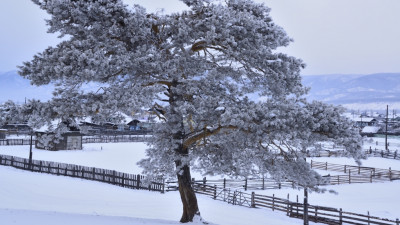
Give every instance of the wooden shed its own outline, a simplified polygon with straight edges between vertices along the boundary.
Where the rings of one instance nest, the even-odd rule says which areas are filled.
[[[2,139],[6,139],[6,135],[7,131],[6,129],[0,129],[0,141]]]
[[[61,135],[62,138],[59,140],[56,139],[54,133],[36,132],[37,140],[35,144],[35,147],[39,149],[43,149],[55,151],[60,150],[82,150],[82,138],[83,134],[79,132],[68,132]]]

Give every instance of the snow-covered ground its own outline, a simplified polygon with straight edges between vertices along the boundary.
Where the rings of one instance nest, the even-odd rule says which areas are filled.
[[[140,225],[145,224],[154,225],[179,224],[182,208],[178,192],[169,192],[164,194],[153,192],[133,190],[102,183],[66,177],[28,172],[9,167],[0,166],[0,224],[8,225],[12,224],[23,225],[27,224],[54,225],[87,225],[91,224],[102,225]],[[300,224],[301,220],[290,218],[283,213],[276,212],[266,209],[254,209],[238,206],[229,205],[225,202],[217,201],[205,196],[198,195],[199,206],[203,218],[211,224],[230,225],[248,225],[271,224],[289,225]]]
[[[174,192],[163,194],[126,189],[105,184],[77,179],[40,174],[17,170],[12,168],[0,167],[0,218],[7,218],[11,220],[21,220],[21,213],[33,219],[53,221],[59,218],[71,218],[70,224],[79,224],[73,221],[83,221],[81,224],[101,224],[97,220],[106,221],[102,224],[144,224],[142,219],[157,219],[152,221],[144,220],[149,224],[176,224],[180,217],[181,205],[178,194]],[[325,187],[337,191],[338,195],[327,193],[323,194],[311,193],[309,203],[315,205],[341,208],[345,211],[354,212],[365,214],[369,211],[371,215],[392,219],[400,218],[400,209],[397,205],[400,201],[400,197],[397,193],[400,188],[400,181],[382,183],[341,185]],[[102,143],[100,144],[85,144],[83,150],[57,152],[33,149],[33,158],[43,160],[76,164],[109,169],[135,174],[140,173],[141,169],[135,163],[145,156],[144,150],[147,146],[143,143]],[[207,197],[198,195],[201,213],[206,220],[216,224],[300,224],[301,220],[287,218],[284,213],[272,212],[266,209],[251,209],[243,207],[229,205],[223,202],[215,201]],[[363,161],[363,165],[373,167],[400,170],[400,160],[396,160],[377,158],[370,158]],[[279,190],[256,191],[256,193],[286,198],[288,193],[291,201],[295,201],[297,195],[301,202],[303,190],[283,189]],[[0,146],[0,154],[11,155],[28,158],[29,153],[29,146]],[[342,164],[355,164],[353,160],[344,158],[315,158],[312,160]],[[202,174],[194,173],[195,179],[200,179]]]

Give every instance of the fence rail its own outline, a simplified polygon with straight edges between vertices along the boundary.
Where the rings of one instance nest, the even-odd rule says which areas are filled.
[[[396,180],[400,179],[400,171],[396,170],[392,170],[391,168],[387,169],[382,169],[378,168],[357,166],[348,165],[334,164],[326,162],[318,162],[311,160],[311,168],[316,169],[339,172],[347,173],[347,175],[325,176],[328,180],[330,184],[334,185],[336,184],[365,183],[380,182]]]
[[[257,178],[245,179],[240,180],[228,179],[208,180],[205,176],[202,180],[198,180],[192,179],[192,183],[201,184],[206,184],[210,186],[215,186],[223,189],[228,188],[238,190],[258,190],[277,189],[286,188],[284,187],[294,188],[296,183],[289,181],[278,182],[271,178],[267,178],[255,179]],[[166,191],[175,191],[178,189],[177,185],[177,181],[166,181]]]
[[[19,169],[28,170],[35,172],[46,173],[61,176],[66,176],[102,182],[127,188],[153,191],[164,192],[164,183],[162,179],[152,181],[148,184],[144,182],[145,177],[139,174],[138,175],[119,172],[114,170],[110,170],[92,167],[88,167],[79,165],[68,164],[46,161],[34,160],[30,163],[28,159],[5,155],[0,155],[0,165],[11,166]]]
[[[83,144],[90,143],[105,143],[126,142],[145,142],[149,140],[151,136],[141,135],[118,135],[114,136],[110,136],[88,137],[84,137],[82,138],[82,142]],[[31,141],[30,139],[2,139],[4,140],[0,140],[0,146],[25,145],[30,145]],[[33,144],[34,146],[36,140],[34,138],[33,140]]]
[[[288,216],[302,219],[304,215],[304,204],[299,203],[297,196],[296,202],[291,201],[288,199],[279,198],[274,196],[260,195],[253,192],[251,194],[237,190],[233,191],[229,188],[220,188],[215,185],[213,186],[200,183],[193,183],[193,187],[196,193],[203,194],[211,197],[216,200],[224,201],[230,204],[255,208],[267,208],[283,212]],[[342,208],[338,209],[332,207],[328,207],[313,205],[307,205],[308,217],[310,221],[318,223],[333,224],[345,224],[366,225],[370,225],[374,224],[379,225],[399,225],[400,223],[399,219],[393,220],[372,216],[368,213],[364,214],[355,213],[343,211]]]
[[[122,136],[112,136],[92,137],[83,137],[82,142],[83,144],[88,143],[103,143],[122,142],[145,142],[149,140],[150,138],[149,136],[141,135],[126,135]]]
[[[13,145],[30,145],[31,141],[30,139],[2,139],[4,140],[0,140],[0,146]],[[34,143],[35,139],[34,141],[33,139],[33,145]]]

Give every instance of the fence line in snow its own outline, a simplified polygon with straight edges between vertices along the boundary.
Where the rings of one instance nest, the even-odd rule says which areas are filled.
[[[250,194],[245,192],[224,188],[220,188],[215,185],[213,186],[200,183],[193,183],[193,187],[196,193],[207,195],[216,200],[224,201],[230,204],[255,208],[265,208],[285,212],[287,216],[295,218],[303,219],[305,210],[304,209],[305,204],[299,203],[297,195],[296,202],[294,202],[289,200],[289,194],[287,199],[279,198],[274,196],[261,195],[254,192]],[[335,224],[345,224],[370,225],[374,224],[379,225],[400,225],[399,219],[393,220],[372,216],[369,213],[363,214],[348,212],[335,208],[307,204],[308,220],[316,223]]]
[[[84,166],[78,165],[61,163],[38,160],[33,160],[29,163],[29,159],[5,155],[0,155],[0,165],[11,166],[20,169],[43,173],[51,174],[61,176],[66,176],[102,182],[119,186],[132,189],[139,189],[153,191],[164,192],[164,181],[161,179],[152,181],[150,185],[142,181],[146,178],[138,173],[138,175],[125,173],[112,170]]]
[[[91,136],[82,138],[82,142],[83,144],[90,143],[106,143],[127,142],[144,142],[148,141],[150,137],[145,135],[115,135],[111,136],[105,136],[95,137]],[[3,139],[5,140],[0,140],[0,146],[25,145],[30,145],[31,141],[30,139]],[[33,141],[33,145],[35,145],[35,138]]]
[[[356,166],[348,165],[334,164],[326,162],[318,162],[311,160],[310,164],[312,169],[318,169],[322,170],[340,172],[347,173],[347,175],[324,176],[329,180],[328,184],[334,185],[337,184],[365,183],[379,182],[396,180],[400,179],[400,171],[396,170],[392,170],[391,168],[387,169],[383,169],[370,167]]]

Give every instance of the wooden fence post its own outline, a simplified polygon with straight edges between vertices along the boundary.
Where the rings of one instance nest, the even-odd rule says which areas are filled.
[[[396,220],[396,225],[400,225],[400,222],[398,218]]]
[[[251,197],[251,207],[254,208],[256,207],[255,202],[255,192],[252,192]]]
[[[287,195],[287,216],[289,216],[289,192]]]
[[[223,183],[223,187],[225,190],[226,186],[226,178],[224,178]]]
[[[57,176],[61,175],[60,174],[59,171],[60,167],[58,163],[57,166]]]
[[[339,224],[342,225],[342,208],[340,208],[339,215]]]
[[[11,165],[13,168],[14,159],[13,155],[11,158]]]
[[[165,180],[163,177],[162,182],[162,192],[160,193],[164,194],[165,192]]]
[[[265,179],[263,175],[262,182],[262,190],[265,190]]]
[[[137,183],[136,188],[139,189],[140,189],[140,174],[138,174],[137,177],[136,181],[137,179],[137,182],[136,185]]]
[[[247,191],[247,189],[248,181],[246,177],[245,181],[244,190]]]
[[[372,173],[372,169],[370,172],[370,183],[372,183],[372,176],[373,178]]]
[[[275,196],[273,193],[272,204],[272,211],[274,211],[275,203]]]
[[[310,165],[312,169],[313,167],[313,160],[311,160]]]
[[[351,184],[351,170],[349,170],[349,184]]]
[[[344,165],[344,173],[346,173],[346,165]]]
[[[389,178],[391,182],[392,180],[392,176],[391,167],[389,167]]]
[[[215,184],[214,187],[213,199],[216,200],[217,194],[217,187]]]
[[[325,169],[327,172],[328,168],[328,163],[326,161],[325,165]]]
[[[92,171],[92,179],[95,180],[95,168],[93,166]]]
[[[299,214],[299,202],[298,195],[296,195],[296,204],[297,202],[296,207],[296,215],[298,218]]]
[[[367,212],[368,218],[368,225],[370,225],[370,215],[369,211]]]
[[[39,172],[42,172],[42,161],[40,161],[40,162],[39,166],[40,164],[39,168]]]
[[[304,189],[304,202],[303,217],[304,225],[309,225],[308,216],[308,191],[306,186]]]

